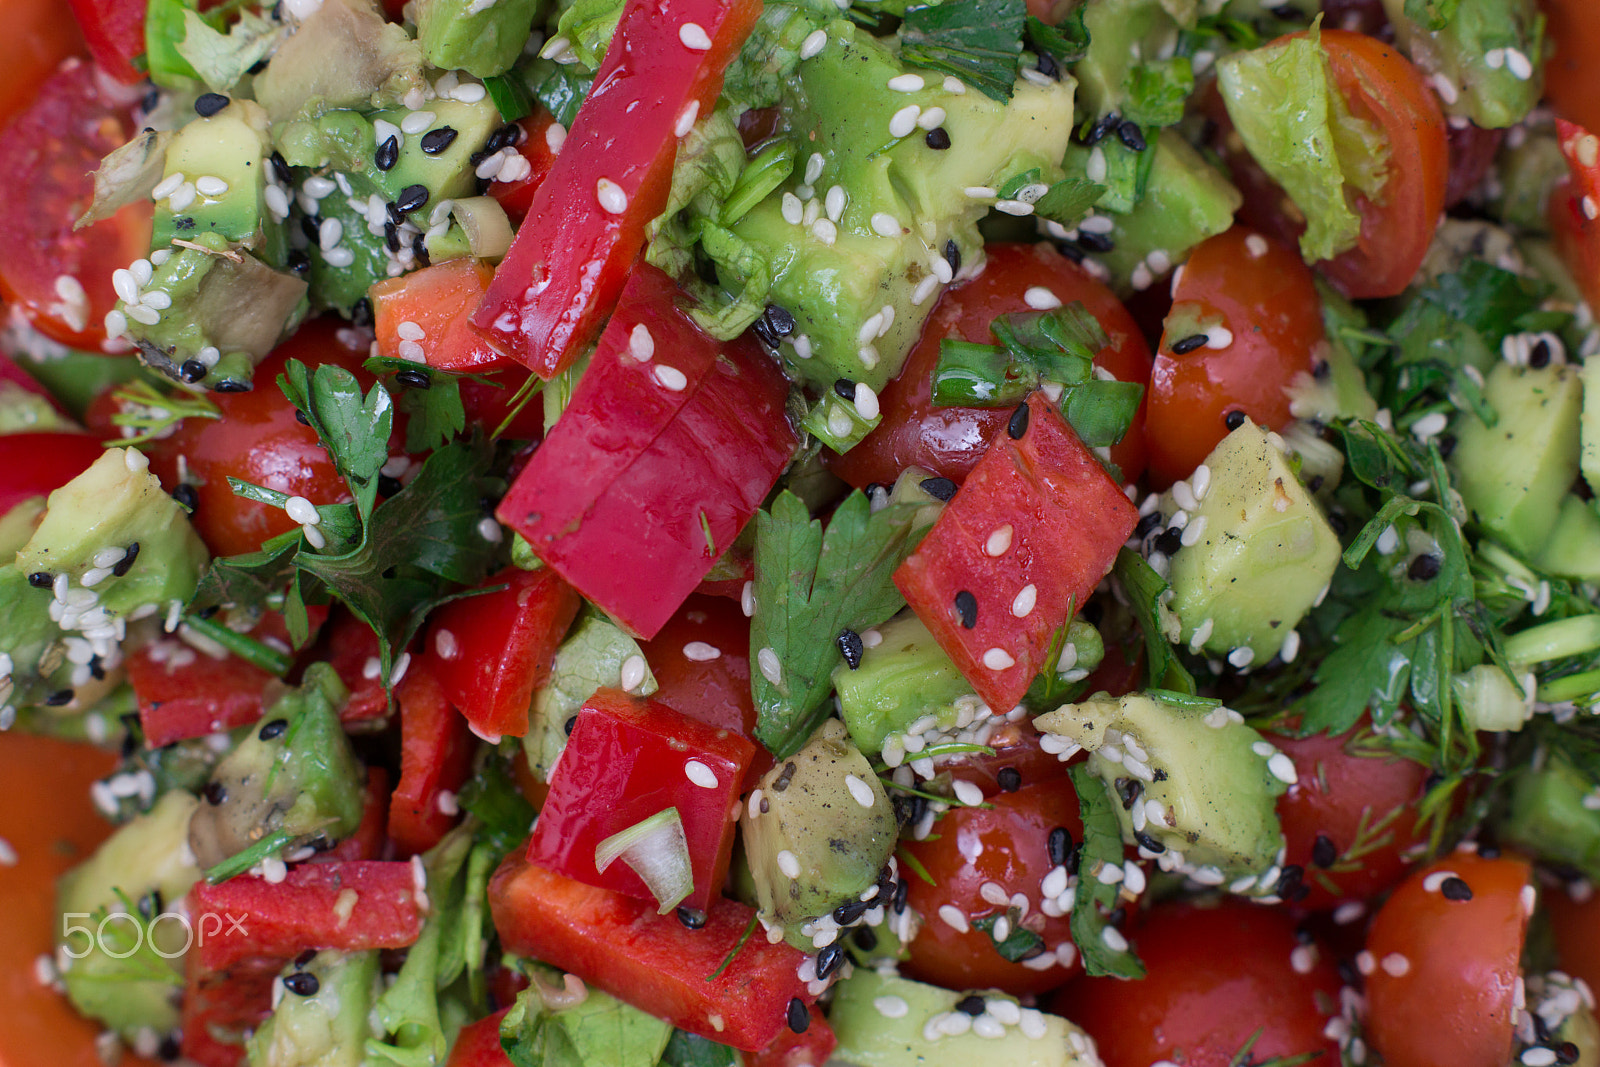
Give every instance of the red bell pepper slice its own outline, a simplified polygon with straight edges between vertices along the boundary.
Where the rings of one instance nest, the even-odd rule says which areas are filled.
[[[678,141],[698,114],[709,114],[720,92],[724,71],[763,10],[759,0],[629,0],[589,93],[472,321],[543,378],[551,378],[572,364],[612,307],[643,244],[645,226],[666,208]]]
[[[510,1011],[509,1007],[461,1027],[445,1067],[513,1067],[513,1062],[505,1053],[500,1042],[500,1026],[504,1016]]]
[[[774,362],[748,337],[723,345],[703,334],[677,305],[680,294],[674,282],[660,270],[642,264],[635,272],[566,411],[514,482],[497,513],[502,521],[522,533],[539,556],[614,619],[638,635],[652,637],[692,591],[754,513],[792,455],[797,440],[784,414],[789,385]]]
[[[566,129],[554,130],[557,125],[554,115],[540,106],[535,113],[520,120],[518,124],[522,131],[522,140],[516,148],[530,168],[528,176],[511,182],[497,180],[490,186],[489,193],[506,211],[509,217],[519,224],[528,213],[538,189],[549,175],[566,137]]]
[[[475,733],[493,742],[504,736],[521,736],[527,732],[529,707],[534,691],[548,679],[555,652],[581,606],[581,598],[558,574],[547,568],[527,572],[512,566],[492,577],[486,585],[505,585],[505,589],[450,603],[435,611],[422,665],[438,679],[449,702],[459,709]]]
[[[145,27],[148,0],[69,0],[69,4],[82,32],[90,53],[99,66],[118,81],[131,85],[140,81],[146,76],[133,62],[146,52]]]
[[[584,885],[513,855],[492,877],[489,892],[491,913],[505,951],[536,958],[578,975],[587,982],[678,1027],[738,1049],[766,1049],[786,1027],[787,1008],[796,997],[809,1006],[815,999],[798,976],[806,955],[786,943],[771,944],[758,932],[734,953],[754,914],[750,907],[722,897],[712,901],[704,927],[690,931],[674,915],[658,916],[654,904]],[[733,954],[716,980],[707,980]]]
[[[602,873],[596,869],[596,847],[606,839],[670,807],[676,807],[682,822],[694,876],[694,889],[682,904],[705,911],[720,893],[731,855],[737,825],[728,815],[736,804],[756,746],[738,733],[699,722],[655,700],[634,698],[619,689],[600,689],[583,706],[550,781],[550,789],[529,842],[529,860],[584,883],[647,900],[655,899],[640,877],[624,861],[615,861]]]
[[[1011,710],[1043,667],[1053,637],[1105,576],[1138,520],[1137,510],[1043,395],[1036,392],[1027,399],[1027,421],[1014,417],[1009,424],[1027,427],[1017,440],[1003,428],[918,548],[893,574],[896,586],[981,698],[998,712]]]
[[[388,834],[402,857],[424,852],[436,845],[460,818],[454,805],[442,806],[442,798],[457,791],[470,775],[475,742],[464,719],[451,705],[428,660],[413,665],[396,691],[401,723],[401,774],[389,808]]]
[[[245,1061],[244,1041],[271,1013],[272,984],[283,964],[283,960],[265,958],[245,959],[227,971],[210,971],[200,964],[196,954],[191,952],[186,961],[186,985],[182,1002],[182,1026],[181,1051],[184,1058],[207,1067],[237,1067]]]
[[[816,1067],[828,1063],[837,1045],[837,1038],[820,1009],[814,1004],[809,1008],[810,1022],[804,1033],[797,1034],[787,1028],[767,1047],[759,1051],[742,1053],[743,1067]]]
[[[265,957],[285,962],[307,949],[352,951],[410,946],[421,933],[424,899],[412,863],[397,861],[359,861],[342,863],[304,864],[291,867],[282,883],[272,883],[247,873],[216,885],[197,882],[188,899],[189,914],[198,934],[193,951],[206,970],[223,971],[246,959]]]
[[[512,364],[504,348],[473,328],[468,318],[487,290],[494,271],[485,261],[465,256],[375,283],[369,291],[374,317],[374,327],[380,355],[392,358],[410,358],[448,371],[482,371]],[[422,338],[411,340],[412,350],[399,334],[401,323],[409,323],[422,330]]]
[[[1581,126],[1559,118],[1556,122],[1560,146],[1568,164],[1571,178],[1556,185],[1549,195],[1547,212],[1555,245],[1586,299],[1593,306],[1600,306],[1600,139]]]
[[[365,786],[362,818],[354,831],[331,848],[310,858],[307,863],[335,863],[378,859],[386,841],[390,793],[388,773],[382,767],[368,766]]]
[[[126,670],[138,701],[140,720],[148,748],[158,748],[180,740],[233,729],[257,721],[265,713],[265,691],[274,675],[230,653],[218,659],[174,637],[147,644],[127,657]],[[281,613],[267,613],[248,636],[288,647],[289,634]],[[327,607],[310,605],[307,610],[312,633],[317,632],[327,615]]]
[[[329,662],[350,694],[340,713],[341,722],[356,723],[384,717],[389,711],[389,697],[384,688],[381,673],[380,646],[376,635],[365,623],[344,611],[334,613],[313,659]]]

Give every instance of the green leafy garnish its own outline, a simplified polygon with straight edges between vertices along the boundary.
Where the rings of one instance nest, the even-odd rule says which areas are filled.
[[[1131,950],[1115,950],[1106,943],[1105,932],[1109,927],[1109,912],[1117,906],[1118,884],[1103,884],[1096,876],[1103,865],[1123,863],[1123,842],[1114,806],[1115,801],[1107,786],[1080,764],[1068,768],[1078,796],[1084,831],[1080,853],[1077,892],[1070,920],[1071,934],[1089,976],[1111,975],[1127,979],[1144,978],[1145,968]]]
[[[674,1031],[670,1023],[656,1018],[591,986],[586,998],[579,1004],[556,1013],[545,1008],[536,987],[524,991],[501,1023],[501,1045],[516,1067],[656,1067]],[[552,980],[536,975],[535,982]]]
[[[972,926],[988,934],[997,953],[1008,962],[1018,963],[1039,955],[1044,946],[1043,939],[1037,934],[1023,927],[1020,922],[1021,917],[1018,908],[1004,911],[972,920]],[[1004,939],[996,936],[996,927],[1001,918],[1006,918],[1007,926]]]
[[[854,492],[837,507],[825,531],[799,498],[786,490],[757,519],[754,591],[756,606],[751,622],[752,687],[758,714],[757,737],[780,759],[798,750],[827,713],[832,670],[843,660],[834,639],[845,627],[858,631],[885,622],[906,603],[890,579],[895,569],[914,550],[926,528],[917,525],[917,507],[893,504],[873,513],[863,492]]]
[[[1430,31],[1439,31],[1445,29],[1454,17],[1460,4],[1460,0],[1405,0],[1403,10],[1405,18],[1419,24]]]
[[[1090,42],[1090,36],[1084,21],[1085,5],[1080,5],[1055,25],[1048,24],[1032,15],[1027,16],[1025,32],[1027,45],[1038,55],[1049,55],[1061,68],[1075,63],[1087,56]]]
[[[409,452],[418,453],[427,452],[439,447],[463,432],[466,426],[466,417],[460,394],[460,375],[407,360],[389,357],[376,357],[365,361],[365,369],[386,380],[404,371],[409,375],[422,375],[429,383],[425,386],[401,382],[398,403],[400,410],[408,416],[405,448]]]
[[[659,1061],[659,1067],[739,1067],[741,1061],[737,1052],[730,1047],[684,1030],[674,1030]]]
[[[115,390],[116,412],[110,419],[115,426],[135,429],[136,433],[104,442],[108,446],[136,446],[158,439],[186,418],[221,419],[220,409],[204,394],[197,394],[174,388],[165,390],[157,388],[146,379],[137,378]]]
[[[1086,213],[1098,203],[1106,188],[1085,178],[1068,177],[1052,185],[1047,193],[1034,204],[1034,215],[1055,222],[1070,230],[1076,227]]]
[[[483,82],[486,92],[504,122],[515,122],[533,113],[536,101],[525,80],[513,72],[485,78]]]
[[[901,59],[909,65],[957,76],[991,98],[1005,103],[1013,94],[1027,13],[1024,0],[948,0],[941,4],[907,10],[901,26]]]
[[[1180,633],[1180,626],[1163,599],[1170,586],[1137,552],[1124,548],[1119,552],[1113,572],[1129,603],[1145,639],[1147,654],[1147,677],[1151,685],[1189,695],[1197,693],[1195,679],[1179,660],[1171,642]]]

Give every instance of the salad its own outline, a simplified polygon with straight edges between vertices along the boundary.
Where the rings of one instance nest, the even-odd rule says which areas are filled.
[[[184,1060],[212,1067],[781,1067],[1009,1064],[1053,1067],[1600,1065],[1600,591],[1600,383],[1585,361],[1600,350],[1600,15],[1574,0],[414,0],[15,0],[0,99],[0,239],[0,771],[13,787],[0,812],[1,1065]]]

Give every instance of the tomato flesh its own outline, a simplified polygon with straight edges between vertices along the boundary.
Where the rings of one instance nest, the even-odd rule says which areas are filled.
[[[387,357],[413,359],[451,372],[494,370],[511,363],[504,350],[470,326],[470,311],[485,294],[494,270],[484,261],[464,256],[375,283],[369,291],[380,354]],[[399,332],[402,322],[422,329],[423,340],[410,342],[417,347],[409,350]]]
[[[25,500],[47,496],[80,474],[95,462],[104,451],[98,440],[85,434],[66,432],[27,432],[0,435],[0,517]]]
[[[145,52],[145,21],[148,0],[68,0],[91,55],[106,72],[121,82],[134,84],[142,80],[144,76],[133,61]]]
[[[459,812],[442,800],[447,792],[453,797],[470,775],[475,745],[465,720],[447,699],[441,683],[425,661],[414,664],[397,688],[396,699],[400,709],[401,735],[401,775],[388,809],[388,835],[401,857],[422,853],[436,845],[460,819]]]

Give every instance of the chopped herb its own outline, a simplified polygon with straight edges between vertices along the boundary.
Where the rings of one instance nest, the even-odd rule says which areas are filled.
[[[1012,97],[1027,16],[1024,0],[948,0],[941,4],[907,10],[901,26],[901,58],[910,65],[956,76],[993,99],[1004,102]]]
[[[1123,843],[1115,811],[1116,802],[1104,784],[1080,764],[1068,769],[1078,795],[1083,828],[1077,893],[1070,921],[1071,932],[1087,974],[1091,976],[1110,975],[1127,979],[1144,978],[1145,968],[1131,951],[1117,951],[1106,944],[1104,933],[1109,924],[1107,917],[1116,904],[1119,892],[1118,885],[1101,883],[1095,874],[1103,865],[1123,863]]]
[[[1037,934],[1021,926],[1019,909],[1009,909],[1005,911],[972,920],[971,926],[988,934],[997,953],[1008,962],[1016,963],[1039,955],[1043,947],[1043,939]],[[1007,923],[1006,936],[998,939],[995,934],[996,927],[1003,917]]]

